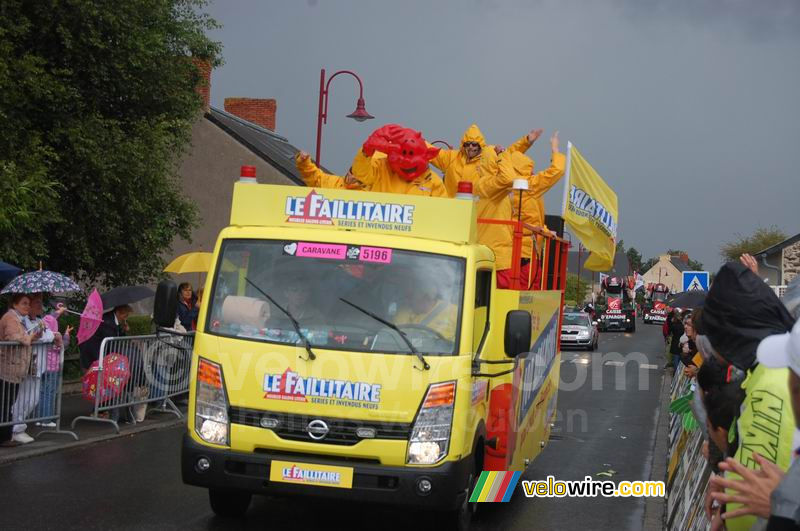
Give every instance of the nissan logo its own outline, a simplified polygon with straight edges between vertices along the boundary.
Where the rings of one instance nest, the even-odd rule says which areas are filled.
[[[322,420],[317,419],[310,422],[307,426],[306,431],[311,438],[315,440],[321,440],[325,438],[330,431],[327,423]]]

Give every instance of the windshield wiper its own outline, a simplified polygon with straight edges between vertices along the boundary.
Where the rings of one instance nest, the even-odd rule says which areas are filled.
[[[418,359],[422,362],[424,370],[429,370],[430,366],[420,352],[416,349],[403,331],[395,324],[387,320],[382,318],[376,314],[353,303],[346,299],[340,297],[339,300],[381,323],[397,332],[409,348],[410,352],[417,356]]]
[[[272,304],[286,315],[289,319],[298,335],[302,340],[305,349],[310,360],[315,360],[316,356],[311,348],[311,344],[301,330],[299,323],[289,311],[280,305],[269,295],[262,290],[247,277],[245,276],[245,280],[268,300]]]

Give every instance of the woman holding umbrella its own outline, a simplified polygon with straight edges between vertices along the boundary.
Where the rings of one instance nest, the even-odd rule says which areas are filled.
[[[196,329],[196,323],[199,312],[199,304],[193,293],[192,285],[187,282],[179,284],[178,295],[179,299],[177,309],[178,318],[181,324],[188,332]]]
[[[11,418],[11,409],[16,399],[19,386],[28,372],[32,353],[30,345],[41,337],[41,331],[28,332],[23,324],[30,310],[30,298],[28,294],[17,293],[12,296],[10,309],[0,319],[0,341],[18,341],[26,348],[18,349],[10,349],[0,348],[0,422],[9,422]],[[32,442],[32,438],[24,434],[12,434],[12,425],[0,427],[0,446],[10,446]]]

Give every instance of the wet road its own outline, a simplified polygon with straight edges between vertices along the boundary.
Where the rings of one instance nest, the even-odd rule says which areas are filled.
[[[228,521],[215,517],[208,506],[206,491],[181,484],[179,463],[181,427],[130,436],[95,445],[0,466],[0,519],[3,529],[240,529],[331,527],[353,529],[440,529],[430,515],[379,507],[295,499],[256,497],[244,521]],[[564,480],[575,480],[604,471],[615,470],[613,481],[650,479],[663,362],[663,350],[659,327],[639,324],[636,334],[603,333],[598,353],[565,351],[561,367],[562,388],[558,400],[559,419],[550,445],[526,472],[522,479],[545,479],[549,474]],[[482,504],[472,527],[477,530],[514,529],[642,529],[645,499],[564,498],[526,499],[519,486],[515,497],[507,504]],[[627,356],[630,361],[624,365],[612,352]]]

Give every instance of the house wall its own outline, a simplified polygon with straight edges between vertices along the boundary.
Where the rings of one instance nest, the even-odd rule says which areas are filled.
[[[682,274],[671,262],[669,255],[660,255],[659,260],[654,266],[643,275],[645,284],[654,283],[661,283],[667,286],[673,292],[682,291]]]
[[[783,283],[787,284],[793,280],[796,276],[800,275],[800,242],[795,242],[795,243],[783,249]]]
[[[193,232],[191,243],[176,237],[171,251],[166,257],[167,261],[183,253],[198,250],[213,251],[219,231],[229,224],[233,185],[239,178],[240,166],[245,165],[255,166],[258,183],[265,184],[295,185],[290,179],[256,155],[207,119],[203,117],[194,123],[192,130],[191,146],[180,163],[179,172],[182,187],[186,196],[198,206],[199,224]],[[178,281],[188,280],[196,285],[198,278],[197,273],[186,276],[175,276]]]

